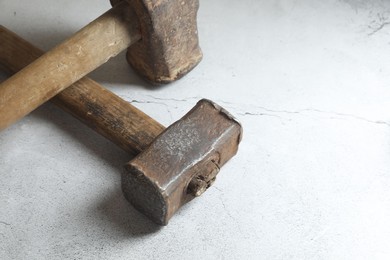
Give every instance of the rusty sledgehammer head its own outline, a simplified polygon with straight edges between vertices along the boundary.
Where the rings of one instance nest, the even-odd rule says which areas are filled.
[[[135,70],[148,81],[154,84],[168,83],[176,80],[183,76],[196,66],[201,59],[202,54],[198,44],[198,37],[196,21],[199,0],[124,0],[120,1],[112,0],[113,8],[108,11],[84,27],[68,39],[51,50],[34,62],[2,83],[0,87],[0,131],[28,114],[39,106],[124,50],[128,48],[127,57],[128,61]]]
[[[202,60],[202,53],[198,42],[197,19],[197,14],[199,7],[199,0],[110,0],[113,6],[123,1],[127,1],[136,14],[138,19],[142,39],[128,48],[127,59],[130,64],[140,75],[153,84],[159,84],[172,82],[182,77],[195,67]]]
[[[190,200],[202,194],[214,181],[219,170],[230,158],[236,154],[242,134],[242,127],[229,113],[211,101],[201,99],[196,106],[181,119],[169,127],[160,135],[154,141],[151,145],[134,159],[126,165],[126,170],[122,176],[122,188],[125,196],[136,208],[158,224],[166,225],[175,212],[184,204]]]

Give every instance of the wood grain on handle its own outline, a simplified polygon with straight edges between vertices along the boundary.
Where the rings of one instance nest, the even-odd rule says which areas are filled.
[[[0,86],[0,131],[16,121],[20,119],[57,94],[104,63],[110,58],[115,56],[141,38],[136,20],[133,22],[128,19],[134,16],[127,2],[123,0],[123,3],[119,4],[82,29],[70,38],[47,53],[4,82]]]
[[[52,99],[53,102],[79,119],[98,132],[118,145],[125,150],[133,154],[137,154],[142,151],[164,130],[163,126],[144,113],[113,93],[107,90],[94,81],[88,78],[83,78],[63,91]],[[9,72],[15,73],[23,68],[43,54],[43,52],[4,27],[0,26],[0,64]]]

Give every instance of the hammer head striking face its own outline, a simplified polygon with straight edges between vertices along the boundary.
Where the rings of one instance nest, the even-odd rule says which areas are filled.
[[[198,41],[197,20],[197,15],[199,4],[198,0],[110,0],[113,5],[123,1],[127,1],[134,10],[137,15],[141,32],[142,40],[134,44],[128,48],[127,59],[131,66],[142,76],[151,83],[156,84],[168,83],[176,80],[185,75],[197,65],[202,58],[202,53],[200,49]]]
[[[242,129],[239,123],[226,111],[211,101],[201,100],[192,110],[181,119],[166,129],[150,146],[127,165],[122,177],[122,188],[126,198],[139,210],[155,222],[161,225],[166,225],[174,213],[185,203],[204,192],[214,181],[219,170],[230,158],[236,154],[242,134]]]

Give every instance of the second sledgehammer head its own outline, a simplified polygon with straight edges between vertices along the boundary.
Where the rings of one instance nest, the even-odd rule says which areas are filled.
[[[175,212],[185,203],[204,192],[214,181],[219,170],[230,158],[236,154],[242,135],[241,125],[227,112],[213,102],[206,100],[201,100],[192,110],[181,119],[169,127],[144,151],[126,165],[126,170],[122,177],[122,187],[125,197],[139,210],[155,222],[161,225],[166,225]]]
[[[142,40],[134,44],[128,48],[127,59],[130,64],[140,75],[153,84],[159,84],[172,82],[180,78],[186,74],[198,64],[202,58],[202,53],[198,42],[197,19],[197,14],[199,6],[199,0],[111,0],[111,3],[114,5],[122,1],[127,1],[134,10],[137,15],[141,32]]]

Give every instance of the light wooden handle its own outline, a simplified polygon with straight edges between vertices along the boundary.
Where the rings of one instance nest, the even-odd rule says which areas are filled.
[[[164,130],[163,126],[136,108],[113,93],[105,89],[94,81],[88,78],[83,78],[56,96],[51,100],[56,104],[90,126],[90,127],[115,143],[125,150],[131,153],[137,154],[142,151]],[[8,71],[14,73],[22,69],[43,54],[43,52],[4,27],[0,26],[0,65]]]
[[[122,51],[141,38],[136,18],[127,2],[123,1],[82,29],[69,39],[44,55],[12,77],[7,80],[0,85],[0,131],[14,122],[20,119],[48,100],[104,63],[110,58],[115,56]],[[128,21],[132,16],[135,21]]]

